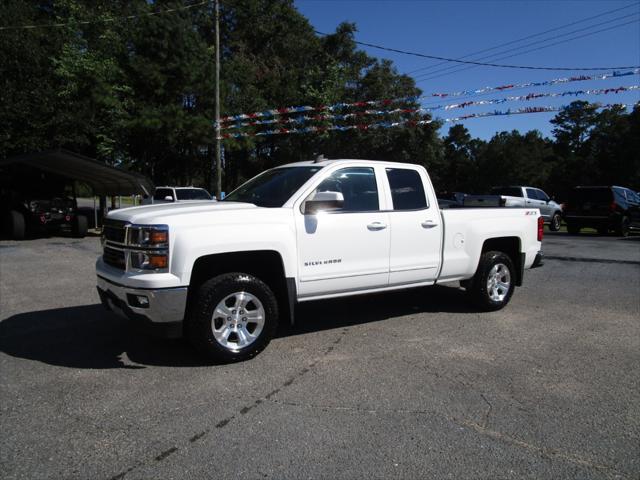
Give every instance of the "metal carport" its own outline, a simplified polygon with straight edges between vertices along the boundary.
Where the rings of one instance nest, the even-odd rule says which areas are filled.
[[[0,167],[12,164],[22,164],[82,182],[91,187],[95,195],[103,196],[133,195],[137,194],[151,196],[154,190],[153,182],[144,175],[110,166],[96,160],[65,150],[52,150],[33,154],[25,154],[0,160]]]

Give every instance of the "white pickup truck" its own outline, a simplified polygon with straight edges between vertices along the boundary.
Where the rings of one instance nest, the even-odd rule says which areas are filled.
[[[111,211],[104,224],[103,254],[97,261],[97,288],[104,306],[132,320],[162,328],[166,336],[186,335],[198,350],[214,361],[235,361],[255,356],[268,344],[280,319],[294,320],[295,303],[460,281],[479,310],[498,310],[508,303],[516,285],[522,285],[524,270],[542,264],[541,244],[543,225],[538,208],[452,209],[440,210],[427,171],[419,165],[363,160],[315,160],[286,165],[266,171],[237,188],[221,202],[151,205]]]

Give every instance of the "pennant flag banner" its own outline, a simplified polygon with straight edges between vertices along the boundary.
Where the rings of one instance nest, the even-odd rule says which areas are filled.
[[[387,121],[365,124],[343,125],[310,126],[290,129],[282,128],[257,132],[226,133],[221,135],[220,139],[253,137],[310,133],[321,133],[331,131],[344,131],[357,130],[362,131],[400,127],[415,127],[427,125],[435,121],[433,118],[426,120],[413,120]],[[458,117],[441,119],[445,123],[457,122],[468,119],[501,116],[524,114],[556,112],[560,111],[562,107],[542,106],[544,107],[527,107],[502,111],[497,110],[488,112],[475,113]],[[603,109],[616,107],[625,109],[636,105],[640,105],[640,102],[633,104],[595,104],[596,108]]]
[[[504,97],[499,99],[481,100],[419,108],[398,108],[390,110],[364,110],[352,113],[340,114],[322,113],[315,115],[307,115],[242,122],[221,126],[221,130],[227,130],[266,125],[279,124],[283,125],[292,124],[302,124],[309,121],[324,121],[328,120],[339,121],[365,116],[379,115],[379,116],[399,114],[414,114],[427,113],[439,110],[447,110],[503,103],[517,101],[529,101],[541,98],[590,95],[597,95],[616,94],[640,89],[637,85],[612,88],[568,91],[551,93],[531,93],[524,95]]]
[[[386,106],[401,102],[415,102],[429,98],[441,98],[473,95],[496,91],[533,87],[550,86],[567,83],[598,80],[603,80],[640,74],[640,68],[624,72],[616,72],[600,75],[583,75],[571,77],[565,77],[539,82],[531,82],[515,84],[507,84],[498,86],[444,93],[433,93],[419,96],[348,103],[338,103],[331,105],[309,106],[296,106],[284,107],[256,112],[222,117],[219,121],[221,125],[228,122],[248,120],[297,113],[304,113],[314,111],[332,111],[349,108],[360,107],[360,108]]]

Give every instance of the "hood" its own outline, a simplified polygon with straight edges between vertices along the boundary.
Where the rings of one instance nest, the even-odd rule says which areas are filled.
[[[247,203],[227,202],[196,201],[182,203],[178,202],[176,203],[156,204],[120,209],[109,212],[108,217],[110,219],[127,221],[136,224],[141,224],[164,223],[173,217],[196,214],[220,212],[237,210],[258,209],[256,205]]]

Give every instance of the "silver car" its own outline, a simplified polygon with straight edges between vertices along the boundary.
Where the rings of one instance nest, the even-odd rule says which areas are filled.
[[[534,187],[524,186],[509,186],[505,187],[493,187],[491,191],[491,195],[497,195],[502,197],[504,206],[511,207],[531,207],[538,208],[542,217],[552,231],[557,231],[560,229],[562,216],[562,206],[557,203],[542,190]]]

